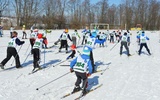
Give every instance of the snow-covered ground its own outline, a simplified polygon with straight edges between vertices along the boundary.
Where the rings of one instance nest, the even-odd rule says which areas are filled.
[[[107,40],[107,46],[103,48],[97,45],[93,51],[94,58],[95,62],[98,67],[97,70],[102,70],[108,68],[102,75],[101,72],[92,74],[89,78],[89,83],[94,83],[87,88],[91,89],[101,84],[104,84],[100,88],[86,95],[82,100],[160,100],[160,50],[159,37],[160,31],[152,32],[146,31],[146,33],[150,39],[148,42],[149,49],[151,50],[152,55],[148,56],[144,47],[142,50],[143,52],[140,57],[136,52],[139,48],[136,41],[136,31],[132,31],[131,44],[129,48],[132,55],[131,57],[127,57],[125,53],[125,47],[123,50],[124,52],[122,56],[119,55],[120,48],[120,44],[117,44],[111,51],[111,48],[116,44],[109,43]],[[41,58],[41,66],[44,66],[44,60],[46,68],[33,74],[27,75],[32,71],[33,67],[32,62],[33,58],[30,54],[26,60],[26,56],[30,53],[29,40],[25,39],[25,43],[19,52],[20,59],[21,63],[24,67],[21,69],[15,69],[15,62],[13,62],[13,56],[5,66],[5,69],[9,70],[0,70],[0,100],[60,100],[62,96],[72,91],[74,87],[74,84],[76,80],[76,77],[74,73],[69,73],[69,66],[60,66],[60,65],[53,67],[52,66],[57,64],[60,62],[65,60],[70,53],[66,54],[63,48],[61,53],[58,53],[58,46],[46,50],[42,49]],[[0,36],[0,63],[6,56],[6,50],[8,41],[10,40],[9,35],[10,34],[8,30],[4,30],[4,36],[1,38]],[[47,35],[48,40],[49,42],[48,46],[51,46],[58,38],[63,31],[64,30],[52,30],[52,33]],[[80,95],[80,92],[72,95],[63,99],[65,100],[73,100]],[[82,52],[81,40],[80,39],[78,51]],[[21,39],[22,35],[22,31],[18,30],[16,31],[20,34],[17,36]],[[63,64],[69,64],[71,60],[61,63]],[[73,30],[69,30],[69,34],[73,32]],[[27,33],[29,36],[29,29]],[[81,34],[80,30],[77,31]],[[18,51],[20,47],[17,47]],[[35,90],[38,88],[40,90]],[[71,42],[68,43],[71,45]],[[29,50],[26,49],[29,47]]]

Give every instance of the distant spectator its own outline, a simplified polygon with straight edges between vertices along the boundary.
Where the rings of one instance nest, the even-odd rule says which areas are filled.
[[[0,36],[1,38],[3,34],[2,33],[3,29],[2,31],[3,28],[0,24]]]
[[[12,34],[14,29],[11,25],[10,30],[10,38],[12,38]]]

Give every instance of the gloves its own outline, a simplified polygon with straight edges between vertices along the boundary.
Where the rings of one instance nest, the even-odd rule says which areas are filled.
[[[88,78],[90,76],[92,75],[89,73],[86,74]]]
[[[71,67],[70,70],[71,73],[74,72],[74,71]]]

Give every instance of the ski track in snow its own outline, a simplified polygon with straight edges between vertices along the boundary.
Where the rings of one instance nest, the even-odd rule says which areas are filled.
[[[159,68],[160,62],[160,48],[159,37],[160,31],[152,32],[146,30],[146,35],[151,39],[147,43],[152,55],[148,56],[145,48],[142,49],[142,54],[139,56],[136,52],[139,48],[136,41],[136,31],[131,31],[132,35],[131,36],[131,43],[129,47],[130,54],[134,54],[130,57],[126,56],[125,48],[123,48],[123,53],[121,56],[119,55],[120,47],[120,42],[111,50],[110,50],[115,44],[110,43],[107,40],[107,46],[103,47],[99,47],[99,45],[96,45],[93,51],[94,60],[97,66],[97,70],[103,70],[107,68],[105,72],[101,75],[101,73],[97,73],[93,74],[89,77],[89,83],[94,81],[94,84],[88,87],[89,90],[95,87],[99,84],[103,83],[102,87],[86,95],[82,100],[160,100],[160,72]],[[28,75],[33,69],[32,59],[34,58],[30,54],[25,62],[24,61],[30,52],[30,48],[27,50],[29,43],[29,39],[24,39],[25,43],[22,47],[19,53],[20,61],[24,68],[20,69],[13,68],[15,67],[15,61],[11,67],[11,64],[13,60],[13,56],[4,67],[9,69],[4,71],[0,69],[0,86],[1,84],[0,93],[0,100],[59,100],[64,95],[72,91],[76,80],[76,77],[74,73],[70,73],[62,77],[59,77],[70,71],[69,70],[69,66],[64,67],[58,65],[54,67],[53,66],[66,59],[66,58],[70,53],[66,54],[63,48],[61,53],[57,53],[59,47],[58,45],[50,49],[46,49],[44,54],[44,49],[41,50],[41,61],[40,65],[44,68],[44,57],[45,61],[46,68],[35,73],[30,75]],[[6,52],[7,44],[9,40],[10,31],[4,29],[4,37],[0,38],[0,56],[1,54],[0,61],[2,61],[6,56]],[[47,37],[49,42],[48,47],[53,45],[54,43],[59,37],[63,30],[52,30],[52,33],[48,34],[47,33]],[[64,100],[72,100],[79,96],[80,92],[76,93],[63,99]],[[18,36],[21,41],[22,34],[22,30],[16,30],[19,34]],[[70,64],[71,59],[61,64],[67,65]],[[82,46],[80,46],[81,42],[80,40],[78,51],[82,52]],[[69,30],[70,35],[75,30]],[[45,86],[41,88],[40,87],[46,84],[46,83],[50,83]],[[29,36],[29,30],[27,30],[27,36]],[[55,81],[51,81],[57,78],[60,78]],[[81,30],[78,30],[79,34],[81,34]],[[70,41],[67,42],[71,45]],[[103,32],[105,30],[99,30]],[[17,47],[17,51],[18,49],[21,47]],[[36,90],[37,87],[40,90]],[[79,55],[78,53],[75,55]]]

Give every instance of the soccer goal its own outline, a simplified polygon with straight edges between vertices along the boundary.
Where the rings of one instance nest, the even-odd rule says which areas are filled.
[[[94,29],[95,27],[99,29],[104,29],[109,30],[109,24],[105,23],[91,23],[90,25],[90,29]]]

